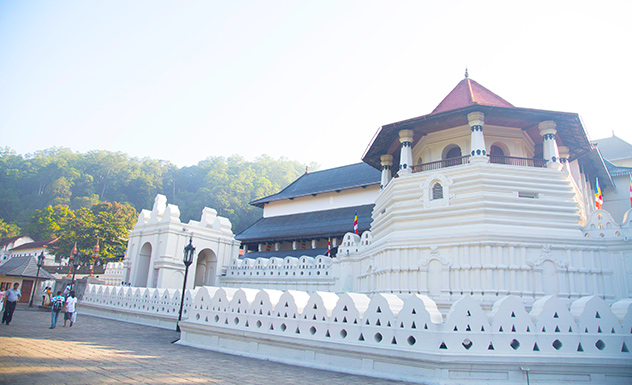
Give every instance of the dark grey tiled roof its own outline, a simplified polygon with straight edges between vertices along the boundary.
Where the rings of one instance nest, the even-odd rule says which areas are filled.
[[[617,166],[612,163],[606,159],[604,159],[604,162],[611,176],[630,175],[632,174],[632,167],[623,167]]]
[[[276,194],[253,201],[250,204],[261,207],[268,202],[335,191],[378,184],[380,183],[381,176],[381,172],[364,163],[355,164],[304,174],[283,190]]]
[[[371,216],[374,204],[349,207],[281,216],[262,218],[235,237],[244,243],[304,240],[332,237],[341,237],[348,232],[353,232],[354,219],[356,210],[358,215],[358,226],[360,234],[370,228]]]
[[[35,278],[38,270],[36,258],[32,256],[25,256],[21,257],[14,257],[10,259],[0,267],[0,275],[30,277]],[[53,279],[53,276],[47,272],[44,268],[41,268],[39,272],[39,279]]]
[[[625,141],[613,135],[612,137],[608,138],[600,139],[593,142],[599,149],[604,158],[610,160],[614,160],[630,158],[632,157],[632,144],[628,143]]]
[[[280,258],[291,257],[295,257],[299,258],[303,256],[315,257],[321,255],[327,255],[327,248],[318,248],[316,249],[309,249],[287,250],[278,251],[250,252],[240,257],[242,259],[249,258],[249,259],[279,257]],[[336,249],[338,248],[332,248],[332,255],[335,255]]]

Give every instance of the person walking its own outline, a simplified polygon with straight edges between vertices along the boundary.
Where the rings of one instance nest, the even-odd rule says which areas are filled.
[[[5,309],[3,313],[2,323],[4,323],[8,326],[12,320],[12,317],[16,307],[18,299],[22,296],[21,292],[18,288],[20,284],[16,282],[11,289],[7,290],[5,294],[5,300],[6,304]]]
[[[47,286],[44,291],[42,296],[43,300],[42,301],[42,306],[48,305],[51,304],[51,287]],[[47,300],[49,301],[46,301]]]
[[[52,298],[51,303],[52,301],[51,312],[51,325],[48,329],[53,329],[57,326],[56,325],[60,311],[63,309],[65,300],[63,296],[61,295],[61,291],[57,291],[57,292],[56,296]]]
[[[73,317],[72,319],[73,314],[76,310],[76,306],[77,300],[74,290],[69,292],[70,293],[67,299],[66,300],[66,312],[64,315],[64,327],[66,326],[66,322],[70,320],[70,327],[72,327],[73,323]]]
[[[1,284],[0,285],[0,313],[2,313],[4,309],[4,305],[5,289],[5,284],[3,283]]]

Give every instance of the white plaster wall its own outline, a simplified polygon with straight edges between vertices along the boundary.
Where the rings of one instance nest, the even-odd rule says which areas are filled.
[[[429,295],[444,307],[466,295],[471,295],[489,306],[497,297],[510,294],[520,296],[526,304],[553,292],[570,301],[589,294],[596,294],[610,302],[629,297],[632,246],[625,236],[629,230],[610,220],[611,235],[590,234],[583,230],[577,191],[565,172],[544,168],[522,167],[497,164],[469,164],[420,173],[394,179],[381,193],[376,201],[369,247],[361,244],[357,238],[349,248],[344,242],[335,260],[341,267],[340,277],[354,277],[352,284],[339,284],[336,290],[350,290],[371,293],[417,293]],[[436,179],[444,185],[444,199],[432,201],[428,190]],[[520,193],[531,193],[533,198],[519,197]]]
[[[359,187],[346,190],[342,190],[339,192],[331,192],[320,194],[316,196],[298,197],[291,200],[274,201],[265,205],[263,213],[263,217],[270,217],[333,209],[360,205],[373,204],[379,192],[379,183],[365,188]]]

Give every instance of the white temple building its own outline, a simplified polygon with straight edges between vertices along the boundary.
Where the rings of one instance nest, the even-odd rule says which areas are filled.
[[[616,136],[590,142],[578,114],[515,107],[466,76],[430,114],[380,127],[359,163],[305,174],[278,193],[251,202],[263,209],[263,218],[235,236],[228,219],[205,207],[198,222],[180,223],[178,208],[158,194],[152,211],[143,210],[130,236],[123,274],[133,287],[89,285],[81,306],[89,314],[163,327],[181,327],[180,344],[304,366],[428,384],[632,384],[632,146]],[[196,248],[184,293],[183,247],[191,240]],[[603,204],[598,210],[596,190],[602,192]]]
[[[182,250],[192,233],[197,252],[189,287],[216,286],[343,292],[429,295],[443,309],[467,294],[489,306],[500,297],[513,294],[527,305],[552,293],[569,302],[594,293],[610,303],[632,296],[632,218],[629,195],[632,166],[632,146],[615,137],[591,143],[578,114],[516,107],[466,76],[430,114],[382,126],[377,132],[362,158],[363,163],[305,174],[279,193],[251,202],[263,209],[263,218],[235,237],[228,219],[216,216],[214,209],[205,209],[200,222],[180,223],[177,206],[167,205],[164,196],[158,196],[152,212],[144,210],[131,234],[125,266],[126,280],[136,286],[178,288],[182,283]],[[603,193],[603,210],[595,208],[595,190],[597,179]],[[358,233],[352,226],[357,215]],[[604,158],[610,151],[613,160]],[[243,256],[237,251],[241,243]]]

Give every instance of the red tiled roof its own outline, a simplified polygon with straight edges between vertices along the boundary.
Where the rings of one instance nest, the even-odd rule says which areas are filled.
[[[467,107],[474,105],[481,105],[497,107],[515,107],[502,98],[487,89],[472,79],[467,77],[460,81],[457,85],[441,102],[432,112],[431,115]]]

